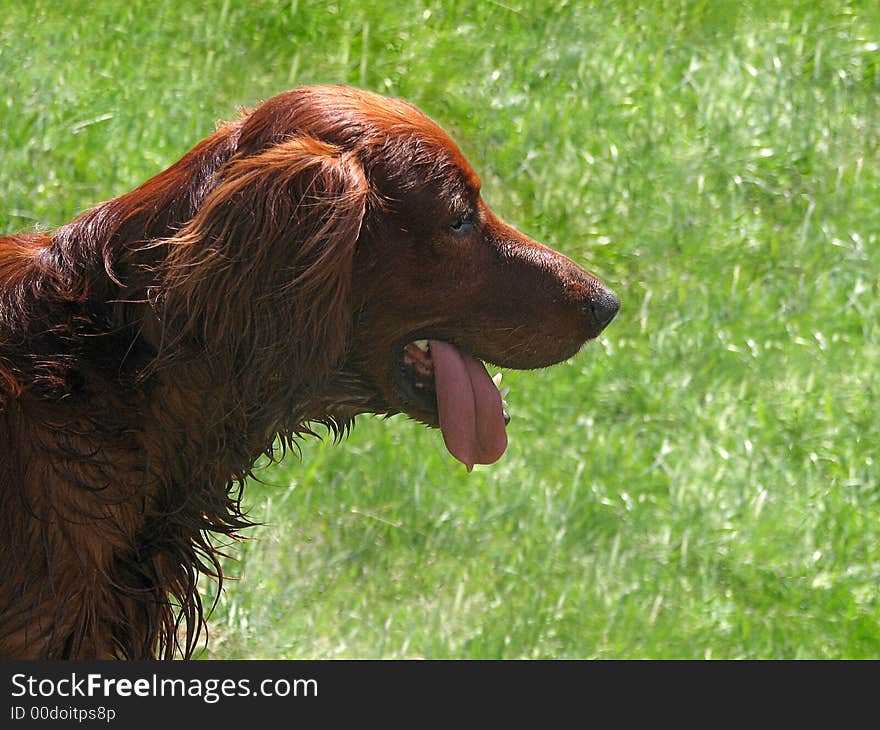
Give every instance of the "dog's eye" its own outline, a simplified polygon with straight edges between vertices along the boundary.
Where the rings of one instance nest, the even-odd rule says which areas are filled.
[[[457,219],[448,226],[448,230],[455,236],[463,236],[472,231],[475,225],[474,221],[470,214],[468,214]]]

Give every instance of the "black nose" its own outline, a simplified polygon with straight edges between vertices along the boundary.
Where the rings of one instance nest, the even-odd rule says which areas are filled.
[[[620,306],[619,298],[611,291],[603,288],[596,297],[591,300],[590,305],[590,309],[593,317],[600,329],[604,329],[614,318],[618,311]]]

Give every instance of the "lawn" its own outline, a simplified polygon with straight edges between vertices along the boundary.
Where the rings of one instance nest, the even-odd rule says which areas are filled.
[[[646,2],[313,2],[134,0],[0,0],[0,233],[59,225],[98,201],[123,193],[170,164],[237,109],[300,83],[344,82],[412,100],[451,131],[483,179],[485,198],[502,217],[593,270],[620,295],[623,309],[604,335],[568,363],[542,371],[504,374],[511,387],[510,449],[500,463],[468,473],[444,451],[441,436],[405,419],[361,418],[344,443],[303,441],[301,457],[262,467],[244,495],[252,517],[264,524],[231,550],[237,557],[211,620],[207,658],[848,658],[880,656],[880,376],[880,4],[874,2],[737,2],[693,0]]]

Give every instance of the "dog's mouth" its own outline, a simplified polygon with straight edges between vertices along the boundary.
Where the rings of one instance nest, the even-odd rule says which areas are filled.
[[[510,421],[503,398],[506,393],[499,390],[501,374],[490,377],[483,363],[472,355],[447,342],[438,340],[421,339],[408,342],[399,349],[393,378],[406,413],[431,426],[440,426],[446,446],[451,454],[471,470],[474,464],[489,464],[498,460],[507,447],[506,425]]]

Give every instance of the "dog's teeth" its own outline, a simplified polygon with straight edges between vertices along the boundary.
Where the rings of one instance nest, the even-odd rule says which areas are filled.
[[[500,394],[502,398],[506,398],[510,391],[510,387],[509,386],[505,386],[504,388],[499,389]]]
[[[429,349],[428,339],[422,339],[420,340],[416,340],[413,344],[417,347],[424,352],[427,352]]]
[[[492,380],[496,387],[500,389],[500,384],[502,380],[503,375],[502,372],[497,372],[492,378]]]

